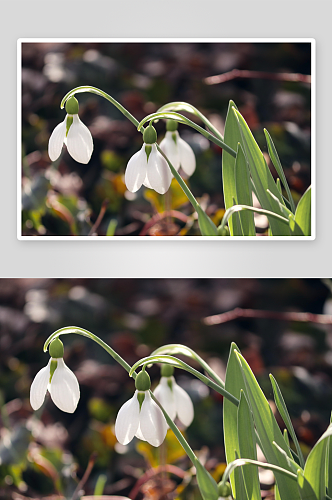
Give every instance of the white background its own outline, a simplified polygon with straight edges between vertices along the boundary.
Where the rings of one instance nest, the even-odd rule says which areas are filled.
[[[81,1],[69,0],[17,1],[3,2],[0,53],[2,110],[0,124],[1,152],[0,178],[1,250],[0,277],[41,277],[45,276],[82,277],[319,277],[332,275],[331,252],[331,193],[332,186],[331,123],[332,68],[331,1],[288,1],[239,1],[153,0]],[[316,199],[317,204],[316,241],[276,241],[271,238],[267,241],[223,241],[223,237],[214,240],[180,241],[74,241],[18,241],[16,235],[16,46],[17,38],[78,37],[84,38],[141,37],[219,38],[272,37],[316,38],[317,82],[317,99],[316,103],[317,125]]]

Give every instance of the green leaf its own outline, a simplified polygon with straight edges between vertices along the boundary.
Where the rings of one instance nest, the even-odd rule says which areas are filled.
[[[293,458],[288,448],[268,402],[248,364],[241,354],[235,352],[240,364],[245,384],[245,391],[253,416],[257,432],[263,452],[268,462],[283,469],[293,472],[286,459],[276,448],[274,442],[284,451],[289,458]],[[281,500],[296,500],[300,498],[296,483],[291,479],[281,474],[276,469],[275,475],[279,490]]]
[[[302,231],[305,236],[311,236],[311,185],[303,195],[300,200],[297,206],[295,214],[295,220],[297,224],[298,224]]]
[[[307,479],[305,477],[303,472],[300,468],[297,473],[298,477],[298,486],[301,497],[301,500],[317,500],[317,497],[315,493]]]
[[[290,202],[291,210],[295,215],[295,206],[294,201],[292,197],[291,192],[286,179],[280,160],[277,151],[270,135],[268,131],[264,128],[264,132],[267,142],[269,155],[276,170],[282,182],[287,193],[289,204]]]
[[[327,493],[331,498],[332,494],[332,437],[328,437],[328,443],[326,453],[326,481]],[[330,423],[332,422],[332,414],[331,416]]]
[[[272,175],[267,165],[263,155],[248,126],[240,113],[233,106],[233,111],[237,119],[241,136],[241,140],[248,163],[252,180],[255,186],[258,199],[263,209],[283,215],[281,211],[276,205],[266,191],[268,190],[282,202],[282,198],[278,190]],[[271,229],[273,235],[285,235],[285,227],[278,221],[268,216]],[[290,232],[288,228],[288,236]]]
[[[235,180],[237,199],[237,204],[251,206],[253,205],[250,177],[246,159],[240,143],[238,143],[237,152],[237,156],[235,162]],[[241,228],[244,236],[256,236],[254,220],[254,214],[249,211],[245,211],[239,214],[241,224]]]
[[[234,405],[226,399],[224,399],[223,406],[224,443],[227,463],[231,463],[239,457],[240,453],[238,437],[237,410],[236,406]],[[245,387],[241,370],[235,354],[238,350],[238,348],[235,343],[232,342],[226,371],[225,384],[225,389],[238,399],[240,398],[241,390]],[[236,468],[230,476],[230,480],[234,498],[237,500],[247,500],[243,495],[243,480],[241,471]]]
[[[312,488],[318,500],[325,500],[326,490],[326,464],[327,450],[330,443],[330,438],[332,435],[332,424],[330,424],[328,428],[318,441],[309,454],[304,469],[304,476]]]
[[[223,189],[225,209],[231,208],[233,205],[233,199],[235,199],[237,205],[237,196],[235,178],[235,158],[224,150],[222,151],[222,175]],[[231,108],[237,109],[235,103],[231,100],[229,104],[225,123],[224,140],[231,147],[236,151],[238,143],[241,139],[237,120]],[[240,228],[239,220],[234,218],[229,221],[229,227],[231,236],[242,236],[241,226]]]
[[[297,437],[293,426],[284,400],[281,391],[275,378],[270,373],[270,379],[272,386],[274,395],[274,399],[278,410],[280,414],[295,445],[302,469],[304,468],[304,459]]]
[[[238,433],[238,438],[240,454],[240,458],[244,458],[257,460],[255,430],[253,420],[249,405],[243,390],[241,390],[240,399],[240,403],[238,409],[237,421]],[[252,500],[261,500],[260,486],[257,467],[253,466],[249,466],[242,469],[244,479],[249,499]]]

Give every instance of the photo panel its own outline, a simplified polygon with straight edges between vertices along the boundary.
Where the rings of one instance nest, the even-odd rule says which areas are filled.
[[[259,500],[273,498],[298,500],[332,498],[331,470],[332,332],[332,279],[99,279],[41,278],[37,279],[0,279],[0,364],[1,388],[0,497],[5,500],[51,499],[114,500],[172,498],[214,500]]]
[[[226,237],[226,241],[249,239],[267,241],[271,239],[297,239],[310,240],[315,238],[315,40],[295,39],[19,39],[18,44],[18,180],[18,238],[24,240],[141,240],[202,240]]]

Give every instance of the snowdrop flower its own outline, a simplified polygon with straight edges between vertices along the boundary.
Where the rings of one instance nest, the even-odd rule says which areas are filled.
[[[143,185],[154,190],[160,194],[163,194],[167,192],[170,186],[172,178],[172,174],[168,165],[165,159],[157,149],[156,145],[157,135],[156,131],[150,121],[150,125],[145,130],[143,134],[143,139],[144,143],[141,149],[131,157],[127,165],[125,173],[125,183],[128,190],[134,193]]]
[[[33,409],[38,410],[42,405],[48,390],[55,405],[64,412],[73,413],[77,406],[80,395],[79,385],[76,377],[72,371],[65,365],[63,358],[64,351],[62,341],[57,338],[50,344],[49,351],[51,357],[46,367],[42,368],[35,377],[32,383],[30,391],[30,402]]]
[[[67,114],[63,122],[59,123],[53,131],[49,140],[48,153],[51,160],[54,161],[58,159],[62,150],[63,144],[66,144],[69,153],[73,159],[80,163],[87,164],[91,157],[93,150],[93,142],[91,134],[88,128],[80,121],[78,114],[79,107],[77,99],[74,97],[70,97],[67,101],[65,106]]]
[[[137,376],[135,382],[136,390],[133,397],[124,404],[120,409],[115,422],[115,434],[119,442],[124,445],[128,444],[135,436],[140,439],[146,441],[154,447],[160,446],[165,439],[168,427],[164,416],[161,410],[151,397],[149,391],[151,384],[149,375],[143,370]]]
[[[160,147],[177,171],[181,166],[183,171],[189,176],[191,176],[195,170],[196,166],[196,161],[194,153],[192,149],[180,136],[177,130],[178,125],[175,120],[168,120],[166,127],[167,129],[165,137],[160,143]]]
[[[184,426],[187,427],[191,424],[194,416],[194,411],[193,404],[188,394],[176,382],[173,376],[174,368],[170,365],[163,364],[161,370],[162,377],[159,384],[154,391],[154,395],[163,407],[173,421],[177,417]]]

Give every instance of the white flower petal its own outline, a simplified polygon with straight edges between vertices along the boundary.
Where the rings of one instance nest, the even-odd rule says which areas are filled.
[[[80,397],[80,391],[77,379],[73,372],[67,367],[62,358],[57,358],[57,365],[52,378],[49,391],[50,389],[51,398],[58,408],[65,412],[72,413],[75,411]]]
[[[56,161],[59,157],[61,153],[64,142],[66,135],[66,124],[67,114],[64,121],[57,125],[53,131],[50,137],[48,147],[48,154],[51,160],[52,161]]]
[[[193,404],[189,396],[184,389],[179,386],[174,379],[173,386],[173,391],[175,399],[176,408],[177,416],[184,426],[188,427],[191,423],[193,419],[194,415],[194,411]]]
[[[80,163],[87,164],[90,160],[93,150],[93,142],[91,134],[89,130],[82,122],[79,118],[77,114],[73,115],[73,122],[69,129],[67,137],[67,148],[69,153],[76,161]]]
[[[147,175],[147,179],[152,188],[160,194],[164,194],[169,189],[171,182],[172,178],[172,174],[168,165],[166,161],[159,152],[154,144],[148,160],[146,175]]]
[[[153,446],[157,447],[161,445],[164,440],[166,436],[167,430],[167,424],[164,416],[162,412],[155,402],[152,399],[149,393],[146,391],[144,400],[142,406],[139,419],[140,424],[140,428],[143,436],[146,441]]]
[[[171,419],[174,420],[176,416],[176,408],[174,395],[170,388],[168,384],[168,377],[161,377],[160,382],[154,391],[155,396],[160,403],[168,414]]]
[[[32,383],[30,391],[30,404],[34,410],[38,410],[42,405],[44,401],[47,390],[48,385],[50,376],[50,369],[51,357],[46,367],[42,368],[36,375]]]
[[[124,445],[128,444],[132,440],[136,433],[138,429],[139,425],[139,403],[137,397],[137,391],[135,391],[134,396],[123,405],[120,409],[117,416],[115,424],[115,434],[119,442]]]
[[[146,177],[147,165],[147,158],[145,150],[145,144],[143,144],[142,148],[136,153],[132,156],[127,165],[125,173],[125,183],[128,190],[134,193],[142,186],[143,182]]]
[[[168,158],[176,170],[179,170],[180,164],[180,157],[179,153],[178,144],[177,142],[175,143],[172,136],[174,133],[176,136],[176,141],[178,141],[179,137],[179,135],[177,131],[173,132],[167,131],[164,139],[160,142],[160,147],[165,154]]]
[[[195,170],[196,166],[196,160],[195,155],[192,149],[189,145],[189,144],[179,137],[178,140],[178,147],[180,159],[180,163],[183,170],[188,176],[192,175]]]
[[[140,425],[139,425],[137,430],[135,434],[135,438],[136,437],[141,440],[144,441],[145,441],[145,439],[140,428]]]

